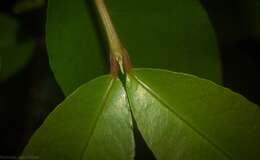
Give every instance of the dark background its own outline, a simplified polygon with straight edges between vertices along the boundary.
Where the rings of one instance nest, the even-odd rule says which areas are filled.
[[[29,138],[52,109],[63,100],[64,96],[56,82],[50,69],[48,63],[48,59],[46,51],[46,46],[44,41],[46,13],[46,6],[41,7],[18,15],[13,13],[12,8],[16,0],[0,0],[0,11],[16,17],[22,22],[23,30],[21,34],[36,37],[37,41],[37,46],[30,62],[25,68],[6,81],[0,83],[0,156],[6,155],[10,156],[19,155]],[[215,30],[219,46],[221,52],[223,77],[224,85],[225,86],[243,95],[258,105],[260,104],[259,69],[258,59],[260,51],[260,12],[252,12],[254,11],[244,3],[248,0],[239,0],[235,1],[229,0],[201,0],[202,5],[207,11],[211,22]],[[251,5],[256,9],[260,10],[260,3],[257,1],[258,5]],[[142,150],[144,144],[136,148]]]

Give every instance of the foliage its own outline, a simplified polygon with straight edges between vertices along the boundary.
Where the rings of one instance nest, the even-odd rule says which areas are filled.
[[[106,76],[100,77],[85,84],[74,92],[59,106],[50,114],[44,123],[37,131],[31,140],[24,152],[24,156],[34,154],[44,159],[123,159],[133,159],[134,155],[134,145],[132,131],[132,123],[129,104],[138,126],[145,140],[155,155],[159,160],[172,159],[214,159],[218,160],[223,159],[243,159],[248,158],[254,160],[260,159],[258,148],[260,144],[260,111],[255,104],[251,103],[243,97],[231,91],[206,80],[186,74],[176,73],[162,70],[146,69],[139,69],[129,73],[126,82],[126,93],[119,79],[114,79],[110,76]]]
[[[180,71],[185,73],[172,72],[167,70],[146,68],[125,69],[126,73],[122,72],[120,76],[114,74],[102,76],[90,81],[89,80],[102,74],[106,73],[107,68],[104,59],[104,49],[100,35],[90,1],[85,4],[83,0],[78,0],[73,3],[68,1],[61,3],[57,0],[49,2],[47,29],[47,38],[49,57],[52,68],[59,83],[67,97],[49,116],[33,136],[23,152],[23,157],[34,154],[44,159],[135,159],[135,144],[133,131],[135,122],[147,145],[158,160],[173,159],[238,159],[249,159],[256,160],[260,159],[258,148],[260,144],[260,111],[258,106],[238,94],[211,81],[194,76],[187,73],[192,73],[219,82],[221,78],[217,47],[211,26],[203,9],[197,1],[191,0],[182,1],[178,0],[170,1],[166,0],[160,6],[156,1],[142,2],[128,1],[124,4],[114,1],[107,1],[108,6],[122,39],[129,51],[130,56],[134,61],[134,66],[157,67]],[[112,71],[128,64],[123,58],[123,65],[117,60],[117,65],[111,63]],[[109,51],[113,61],[113,50]],[[127,23],[136,24],[131,27]]]
[[[211,80],[221,84],[222,77],[219,56],[213,29],[204,10],[198,2],[194,0],[164,0],[159,6],[157,0],[130,0],[123,3],[118,0],[106,0],[109,9],[119,35],[128,51],[134,67],[150,67],[161,68],[188,73],[191,73]],[[100,75],[108,73],[108,67],[109,62],[105,60],[105,50],[100,32],[93,7],[92,1],[78,0],[73,1],[67,0],[63,1],[53,0],[48,2],[47,31],[47,45],[50,64],[57,80],[66,95],[68,95],[74,90],[82,84]]]

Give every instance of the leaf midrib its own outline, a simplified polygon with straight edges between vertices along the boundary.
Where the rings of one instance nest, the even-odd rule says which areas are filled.
[[[99,120],[101,116],[104,111],[106,104],[107,101],[110,93],[111,89],[113,86],[115,82],[115,79],[111,79],[113,80],[110,80],[109,84],[106,90],[99,107],[100,108],[99,112],[98,112],[96,117],[98,117],[94,120],[94,124],[93,122],[90,132],[90,135],[88,139],[86,140],[86,144],[84,146],[82,151],[80,155],[80,159],[83,160],[83,158],[85,154],[85,152],[86,152],[89,145],[89,143],[91,139],[94,134],[94,132],[97,126]]]
[[[135,75],[133,74],[129,74],[129,76],[130,76],[138,83],[149,93],[162,104],[164,105],[166,109],[170,111],[172,114],[176,115],[176,117],[189,127],[203,139],[205,140],[217,150],[221,153],[228,159],[232,160],[232,158],[231,154],[226,151],[222,149],[221,148],[218,144],[214,143],[209,137],[199,130],[197,129],[190,123],[186,120],[185,120],[184,116],[183,116],[175,110],[170,107],[172,105],[170,105],[149,86],[139,78]]]

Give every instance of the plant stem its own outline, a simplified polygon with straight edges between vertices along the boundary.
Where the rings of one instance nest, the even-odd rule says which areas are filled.
[[[106,6],[104,2],[104,0],[95,0],[95,3],[102,22],[107,38],[109,46],[110,58],[111,72],[113,75],[117,75],[119,71],[118,66],[123,74],[125,70],[127,72],[129,71],[131,67],[126,50],[124,48],[118,36]]]

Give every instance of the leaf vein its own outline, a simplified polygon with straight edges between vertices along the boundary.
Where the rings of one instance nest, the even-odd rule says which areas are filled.
[[[92,125],[90,133],[91,133],[89,138],[86,140],[86,144],[84,146],[81,154],[80,157],[81,160],[83,159],[85,152],[86,152],[89,145],[89,141],[90,142],[93,135],[94,131],[97,126],[97,124],[101,116],[104,111],[105,107],[105,105],[109,96],[109,94],[113,85],[115,81],[113,78],[109,83],[109,84],[102,99],[99,107],[100,109],[97,115],[97,117],[94,121],[94,124]]]

